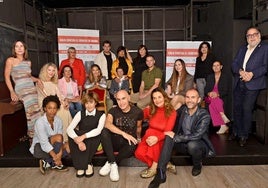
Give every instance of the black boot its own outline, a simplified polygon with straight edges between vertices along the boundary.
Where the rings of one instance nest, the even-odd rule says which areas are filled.
[[[165,183],[166,181],[166,173],[161,169],[157,168],[157,173],[154,178],[150,183],[148,187],[149,188],[157,188],[159,187],[161,183]]]

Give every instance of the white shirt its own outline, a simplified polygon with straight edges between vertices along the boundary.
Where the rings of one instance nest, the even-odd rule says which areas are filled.
[[[249,44],[247,47],[247,49],[244,60],[243,65],[243,70],[247,71],[246,70],[246,65],[252,53],[253,52],[257,45],[253,48],[249,48]]]

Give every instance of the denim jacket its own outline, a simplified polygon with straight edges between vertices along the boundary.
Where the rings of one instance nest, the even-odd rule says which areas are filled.
[[[184,120],[185,116],[188,112],[187,108],[184,104],[182,107],[177,110],[177,118],[175,124],[174,131],[175,133],[174,140],[176,143],[181,142],[186,142],[196,140],[203,140],[206,144],[209,150],[206,157],[210,157],[215,156],[215,151],[212,144],[209,139],[208,136],[208,131],[210,123],[210,116],[206,109],[202,109],[198,107],[197,111],[192,115],[193,121],[192,120],[193,123],[191,127],[191,134],[187,135],[183,135],[182,124]]]

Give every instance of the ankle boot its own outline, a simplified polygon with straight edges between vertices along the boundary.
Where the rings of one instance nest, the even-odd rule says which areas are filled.
[[[150,183],[148,187],[149,188],[158,188],[162,182],[163,183],[166,182],[166,173],[161,169],[157,168],[157,173],[154,178]]]

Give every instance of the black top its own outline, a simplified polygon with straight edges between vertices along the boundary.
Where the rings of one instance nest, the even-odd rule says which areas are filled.
[[[143,111],[139,108],[135,106],[131,106],[131,110],[125,113],[118,107],[111,108],[109,111],[109,115],[110,113],[113,117],[113,124],[121,130],[131,135],[136,138],[137,137],[136,133],[137,129],[137,121],[142,120],[143,120]]]
[[[218,82],[218,87],[219,97],[224,101],[224,105],[228,104],[227,103],[228,96],[229,92],[229,87],[230,89],[231,85],[232,84],[228,83],[228,79],[227,75],[222,72]],[[206,81],[206,85],[204,90],[205,94],[206,95],[213,90],[215,83],[215,73],[208,75]]]
[[[142,77],[141,79],[142,75],[142,72],[148,68],[146,64],[146,56],[141,58],[140,57],[136,57],[133,61],[133,68],[134,70],[132,82],[133,92],[135,93],[139,92],[139,88],[141,83]]]
[[[99,121],[99,120],[102,115],[104,113],[97,110],[96,109],[96,113],[95,116],[86,116],[85,114],[85,110],[82,110],[81,113],[81,119],[78,125],[78,128],[81,135],[82,135],[81,132],[85,132],[82,134],[84,134],[96,128],[97,128]]]
[[[213,73],[212,66],[215,60],[216,60],[214,56],[212,54],[208,54],[206,59],[203,62],[201,58],[202,57],[197,57],[196,60],[196,64],[194,78],[194,82],[196,82],[196,79],[200,78],[204,78],[206,79],[208,75]]]
[[[107,62],[108,77],[109,81],[110,80],[112,79],[111,74],[112,64],[113,62],[112,57],[110,52],[110,55],[108,55],[104,54],[105,57]]]
[[[121,67],[123,69],[124,73],[124,75],[127,75],[128,73],[128,68],[129,68],[127,63],[124,57],[120,57],[118,58],[119,60],[119,66],[117,67]]]

